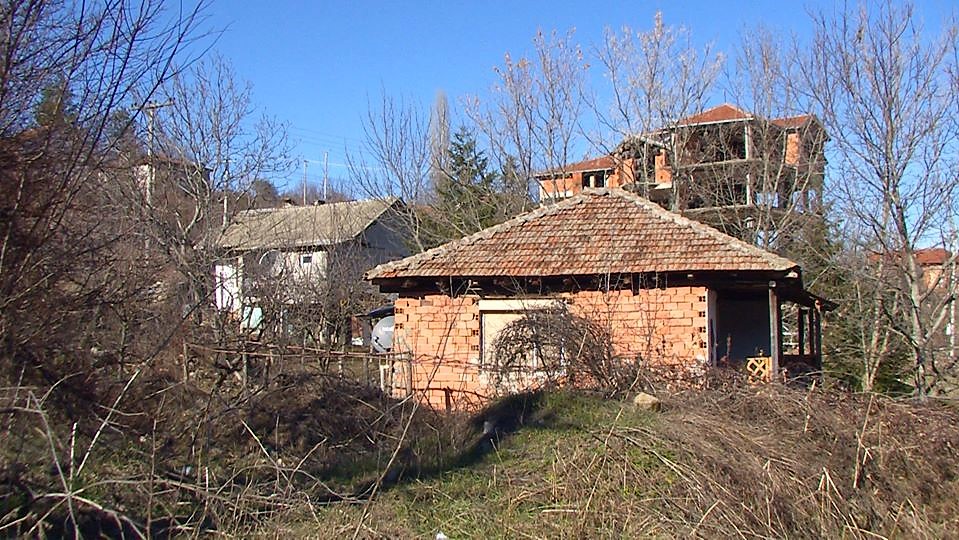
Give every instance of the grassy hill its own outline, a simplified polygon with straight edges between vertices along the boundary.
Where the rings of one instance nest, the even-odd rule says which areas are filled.
[[[778,385],[747,387],[740,385],[662,395],[662,411],[641,411],[629,401],[567,391],[509,396],[474,415],[439,413],[388,398],[379,391],[328,375],[296,372],[250,393],[222,385],[218,392],[157,381],[158,390],[132,400],[128,413],[101,433],[96,422],[73,424],[71,439],[56,438],[36,426],[43,409],[7,406],[0,455],[0,536],[65,536],[76,528],[83,537],[208,536],[283,538],[434,538],[440,530],[450,538],[702,537],[707,538],[959,538],[959,411],[939,402],[918,403],[833,391],[792,389]],[[49,417],[59,425],[71,425],[63,418]]]
[[[498,403],[474,417],[459,419],[459,444],[445,444],[430,436],[412,435],[372,500],[321,506],[301,504],[254,529],[267,536],[434,538],[439,530],[451,538],[544,537],[721,537],[940,538],[959,537],[959,485],[957,481],[958,416],[946,406],[912,404],[876,397],[764,387],[697,391],[666,398],[662,412],[637,411],[630,403],[583,394],[554,393],[517,396]],[[496,430],[484,436],[483,425]]]

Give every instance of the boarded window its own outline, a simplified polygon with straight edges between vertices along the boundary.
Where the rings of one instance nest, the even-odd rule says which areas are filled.
[[[497,340],[505,329],[512,323],[518,321],[531,311],[541,310],[556,306],[559,301],[551,299],[505,299],[501,300],[481,300],[479,305],[480,311],[481,333],[481,362],[487,369],[494,368],[499,363],[495,357],[495,352]],[[527,360],[526,367],[535,368],[535,358],[531,355]]]

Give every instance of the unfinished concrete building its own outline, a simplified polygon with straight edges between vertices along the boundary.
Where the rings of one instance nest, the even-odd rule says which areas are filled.
[[[627,138],[609,155],[573,164],[537,176],[541,201],[548,202],[574,195],[586,188],[622,187],[639,194],[668,209],[718,227],[729,233],[743,238],[743,230],[760,231],[782,228],[787,217],[793,224],[821,214],[825,161],[823,149],[827,136],[822,125],[814,115],[805,115],[770,119],[755,115],[729,104],[724,104],[682,119],[656,131]]]

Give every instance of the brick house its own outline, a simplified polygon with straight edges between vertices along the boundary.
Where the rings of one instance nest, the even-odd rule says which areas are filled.
[[[935,313],[943,309],[941,328],[932,335],[932,349],[942,359],[948,358],[949,363],[955,363],[959,354],[956,336],[957,313],[959,309],[955,301],[940,305],[939,303],[956,294],[959,289],[957,282],[957,257],[947,249],[941,247],[917,248],[910,253],[899,251],[888,253],[884,257],[879,253],[874,253],[869,256],[869,261],[875,263],[881,260],[885,263],[885,279],[895,279],[890,266],[909,267],[908,257],[911,256],[921,275],[919,293],[925,297],[923,301],[925,316],[932,320],[936,319]]]
[[[558,303],[608,329],[613,348],[619,357],[693,371],[721,363],[742,364],[750,356],[768,356],[774,374],[789,365],[802,364],[807,370],[821,367],[820,319],[827,302],[805,291],[799,265],[667,210],[639,196],[619,189],[589,189],[555,204],[545,206],[478,233],[410,257],[375,267],[366,276],[384,292],[396,293],[394,351],[410,353],[412,360],[393,387],[419,394],[434,407],[461,408],[481,403],[498,392],[488,371],[492,345],[502,329],[525,314]],[[783,345],[783,315],[793,316],[798,338],[792,349]]]
[[[572,196],[588,188],[625,187],[671,210],[712,225],[729,224],[731,213],[743,219],[761,211],[776,216],[785,212],[815,216],[821,209],[821,193],[825,168],[824,145],[828,137],[821,123],[812,115],[766,118],[750,113],[730,104],[724,104],[679,120],[649,133],[628,137],[610,154],[535,175],[541,201],[552,201]]]
[[[539,188],[539,197],[542,202],[563,199],[577,194],[586,189],[595,188],[621,188],[631,184],[635,181],[634,164],[633,160],[620,158],[612,155],[607,155],[567,165],[559,169],[537,174],[535,179]]]

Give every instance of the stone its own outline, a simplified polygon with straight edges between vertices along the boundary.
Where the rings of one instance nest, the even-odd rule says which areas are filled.
[[[638,409],[659,412],[662,407],[661,401],[657,397],[640,391],[633,399],[633,403]]]

